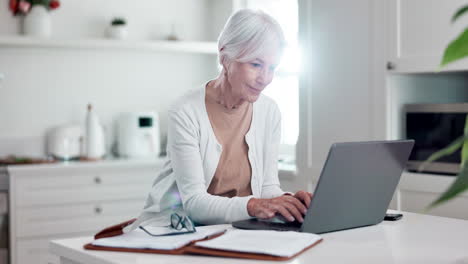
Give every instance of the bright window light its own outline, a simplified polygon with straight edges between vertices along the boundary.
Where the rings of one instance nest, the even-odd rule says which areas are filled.
[[[295,146],[299,131],[299,90],[300,52],[298,46],[298,5],[297,0],[245,0],[245,7],[253,9],[260,9],[271,15],[278,21],[282,28],[286,37],[287,45],[273,82],[268,86],[264,93],[274,99],[279,106],[282,116],[282,134],[280,155],[295,156]]]

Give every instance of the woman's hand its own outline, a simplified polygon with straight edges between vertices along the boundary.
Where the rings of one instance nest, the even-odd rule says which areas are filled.
[[[288,195],[284,195],[279,197],[269,199],[265,199],[251,198],[247,204],[247,208],[249,215],[255,217],[264,219],[268,219],[274,217],[276,213],[281,215],[285,218],[290,221],[296,220],[302,223],[303,221],[303,216],[306,212],[307,208],[305,206],[300,200],[293,196]]]
[[[308,208],[310,205],[311,200],[313,195],[312,194],[312,193],[304,191],[301,190],[301,191],[296,192],[293,196],[299,200]]]

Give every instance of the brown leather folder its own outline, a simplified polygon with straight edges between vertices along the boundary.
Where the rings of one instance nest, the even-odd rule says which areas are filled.
[[[165,254],[178,255],[187,254],[223,257],[253,259],[261,260],[284,261],[294,258],[322,241],[321,239],[298,253],[290,257],[284,257],[268,255],[264,254],[239,252],[222,250],[200,247],[195,245],[196,242],[215,238],[224,234],[219,234],[212,236],[205,239],[192,241],[190,244],[174,250],[141,249],[96,246],[89,243],[84,245],[84,249],[95,250],[113,251],[120,252],[133,252],[142,253]],[[131,219],[131,220],[106,228],[96,234],[94,238],[96,239],[115,236],[123,234],[123,228],[133,223],[137,219]]]

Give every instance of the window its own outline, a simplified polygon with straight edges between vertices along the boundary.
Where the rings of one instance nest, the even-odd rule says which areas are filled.
[[[237,7],[242,8],[260,9],[271,15],[278,21],[282,28],[286,37],[287,45],[281,63],[276,72],[274,80],[264,92],[267,95],[273,98],[277,103],[280,109],[282,116],[282,134],[280,152],[281,159],[294,159],[295,153],[295,146],[299,132],[299,64],[298,31],[298,4],[297,0],[242,0],[237,3]]]

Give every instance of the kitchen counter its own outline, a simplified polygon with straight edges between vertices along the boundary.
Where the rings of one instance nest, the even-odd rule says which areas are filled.
[[[10,256],[11,262],[16,264],[29,263],[58,263],[49,258],[48,245],[49,240],[81,235],[91,235],[103,228],[138,216],[154,180],[165,159],[155,159],[117,159],[88,162],[81,161],[26,165],[11,165],[7,167],[9,176]]]
[[[68,169],[79,168],[90,168],[94,169],[99,168],[108,168],[113,167],[130,168],[134,166],[151,166],[158,165],[162,166],[165,160],[165,156],[160,158],[134,159],[108,159],[96,161],[68,161],[52,163],[40,164],[16,165],[10,165],[6,167],[9,172],[18,171],[22,171],[46,169],[59,169],[64,168]]]
[[[92,241],[92,236],[79,237],[57,240],[50,242],[50,251],[61,257],[61,263],[126,264],[136,263],[140,264],[161,263],[195,263],[199,264],[218,263],[232,264],[279,263],[301,264],[310,263],[385,263],[392,264],[399,263],[403,264],[414,263],[468,263],[468,254],[466,247],[468,240],[468,221],[455,219],[403,212],[404,216],[401,220],[393,222],[389,221],[383,221],[377,225],[321,234],[323,241],[292,260],[280,262],[274,261],[263,261],[229,258],[187,255],[173,255],[119,252],[84,250],[83,245]],[[394,214],[397,211],[389,211]]]

